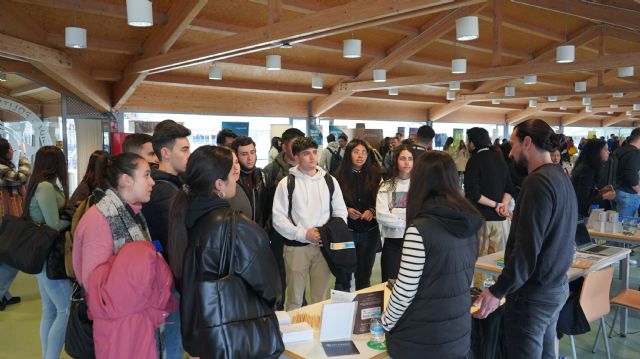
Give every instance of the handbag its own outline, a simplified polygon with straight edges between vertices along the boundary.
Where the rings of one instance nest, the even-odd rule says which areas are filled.
[[[198,324],[200,334],[207,332],[219,340],[212,342],[200,343],[200,356],[204,358],[278,358],[284,350],[284,344],[282,340],[276,315],[273,311],[255,292],[243,279],[234,273],[235,241],[238,212],[231,211],[225,221],[225,230],[223,239],[221,244],[220,273],[219,279],[210,281],[204,280],[198,285],[198,294],[200,303],[208,303],[202,313]]]
[[[75,359],[91,359],[95,358],[92,323],[87,314],[87,305],[84,296],[84,290],[75,280],[73,283],[73,292],[68,321],[65,336],[65,350],[69,356]]]
[[[41,272],[53,245],[56,240],[60,235],[59,232],[45,225],[38,225],[29,219],[21,218],[9,215],[5,215],[0,226],[0,261],[28,274],[37,274]]]
[[[64,234],[60,234],[55,240],[47,258],[46,267],[46,274],[48,279],[53,280],[68,279],[65,263],[66,238]]]

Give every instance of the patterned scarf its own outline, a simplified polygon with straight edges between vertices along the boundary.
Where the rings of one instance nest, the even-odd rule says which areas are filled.
[[[114,242],[114,255],[126,243],[140,240],[151,241],[151,237],[149,233],[146,221],[141,213],[135,214],[130,206],[126,205],[117,193],[112,189],[107,189],[104,196],[96,205],[97,209],[105,216],[109,224]]]

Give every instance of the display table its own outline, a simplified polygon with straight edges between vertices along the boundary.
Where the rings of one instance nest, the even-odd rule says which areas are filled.
[[[567,274],[569,282],[583,276],[590,272],[599,270],[613,264],[620,262],[620,270],[623,281],[623,289],[629,289],[629,259],[630,249],[624,248],[613,247],[615,253],[608,256],[599,256],[602,258],[599,261],[595,262],[588,268],[577,268],[571,267]],[[497,260],[504,257],[504,251],[494,253],[479,258],[476,263],[476,271],[496,276],[500,275],[502,271],[501,267],[497,265]],[[620,326],[621,336],[626,335],[627,327],[627,311],[624,309],[621,318]]]

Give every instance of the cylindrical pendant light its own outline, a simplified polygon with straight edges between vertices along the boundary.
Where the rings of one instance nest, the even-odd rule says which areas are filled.
[[[592,112],[592,106],[588,105],[589,106],[585,106],[585,112],[590,113]]]
[[[496,99],[492,99],[491,102],[493,105],[497,105],[500,104],[500,100]]]
[[[532,108],[537,107],[538,102],[537,101],[537,100],[532,99],[530,100],[529,101],[529,107]]]
[[[506,86],[505,89],[505,96],[507,96],[511,97],[515,96],[515,87],[513,86]]]
[[[385,82],[386,80],[386,70],[384,69],[374,69],[373,72],[373,81],[376,82]]]
[[[556,62],[559,63],[571,63],[575,61],[575,46],[573,45],[563,45],[556,48]]]
[[[319,74],[318,76],[317,74],[312,77],[312,88],[315,89],[322,89],[323,87],[323,79]]]
[[[618,77],[622,78],[626,77],[630,77],[634,76],[634,67],[632,66],[628,66],[630,67],[622,67],[618,68]]]
[[[615,112],[612,111],[607,111],[607,114],[611,115]]]
[[[618,108],[618,105],[616,104],[611,104],[610,107],[611,108],[616,109],[614,108]]]
[[[281,59],[280,55],[267,55],[266,58],[266,69],[271,71],[280,70],[281,70]]]
[[[587,82],[585,81],[577,81],[579,82],[575,82],[575,92],[585,92],[587,89]]]
[[[640,111],[640,104],[633,104],[633,111]]]
[[[449,90],[455,91],[460,90],[461,86],[460,81],[451,81],[449,84]]]
[[[586,106],[587,105],[591,105],[591,98],[592,97],[586,96],[582,98],[582,104]]]
[[[626,111],[626,115],[628,116],[632,116],[633,112],[632,114],[632,111]]]
[[[343,41],[343,57],[348,58],[357,58],[361,57],[361,40],[357,39],[347,39]]]
[[[558,97],[556,96],[548,96],[548,101],[551,102],[556,102],[558,99]]]
[[[6,73],[2,72],[0,72],[0,82],[5,82],[7,81],[7,77]]]
[[[127,12],[127,21],[130,26],[141,27],[148,27],[153,25],[153,17],[152,2],[149,0],[126,0]]]
[[[209,79],[212,80],[222,80],[222,69],[218,67],[214,64],[209,69]]]
[[[65,27],[65,46],[71,48],[87,48],[87,30],[83,28],[77,27]]]
[[[466,69],[467,61],[466,59],[453,59],[452,62],[452,73],[457,74],[459,74],[466,73]]]
[[[567,110],[567,107],[565,106],[560,106],[560,108],[558,109],[565,111],[563,110]]]
[[[622,92],[615,92],[611,95],[615,98],[622,98],[624,95],[624,93]]]
[[[479,33],[478,16],[467,16],[456,19],[456,37],[458,41],[468,41],[476,39],[479,37]]]
[[[524,84],[530,85],[531,84],[535,84],[537,81],[537,75],[527,75],[523,77]]]
[[[389,88],[388,90],[388,94],[392,96],[397,96],[399,93],[399,89],[397,88]]]
[[[452,91],[447,91],[446,95],[446,99],[449,100],[455,100],[456,96],[456,92]]]

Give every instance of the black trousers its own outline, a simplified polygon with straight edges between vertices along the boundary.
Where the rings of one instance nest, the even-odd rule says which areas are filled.
[[[568,284],[554,289],[544,290],[531,290],[521,289],[507,296],[505,305],[504,322],[504,336],[507,358],[515,358],[522,359],[533,358],[540,359],[555,358],[556,325],[559,313],[568,296]]]
[[[380,233],[378,227],[376,227],[367,232],[353,232],[353,238],[356,247],[357,267],[355,277],[356,290],[366,288],[371,285],[371,277],[373,265],[375,261],[375,257],[380,244]],[[351,273],[347,273],[336,279],[335,289],[348,292],[351,288]]]
[[[284,306],[286,289],[286,274],[283,253],[284,244],[283,237],[278,234],[273,228],[269,234],[270,240],[270,246],[276,261],[278,267],[281,284],[282,291],[281,296],[281,301],[277,305],[277,310],[284,310]]]
[[[403,240],[402,238],[385,238],[381,256],[381,270],[382,282],[385,282],[389,279],[396,279],[398,275],[401,259]]]

